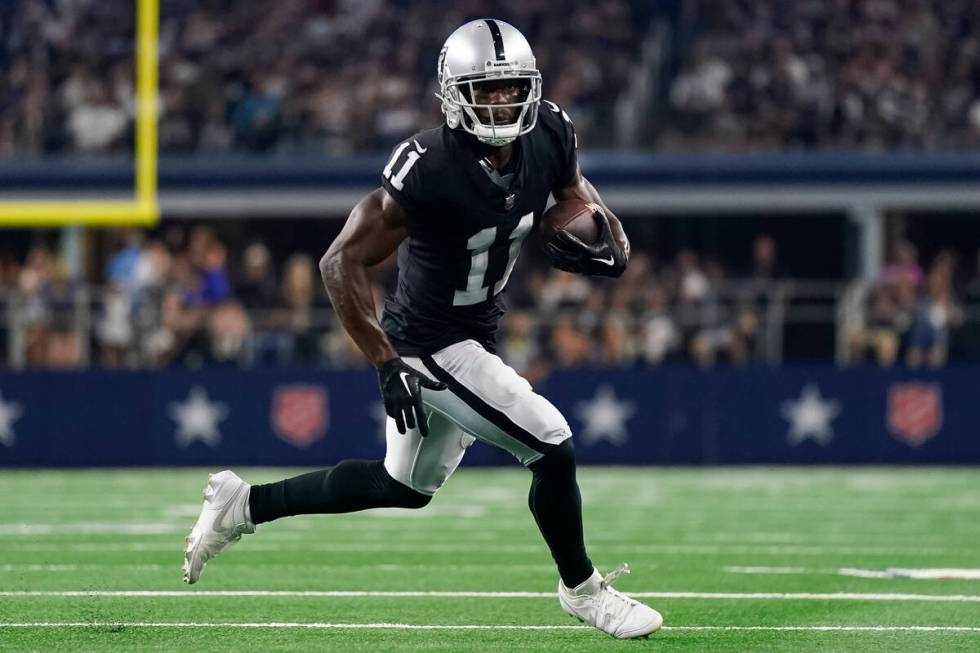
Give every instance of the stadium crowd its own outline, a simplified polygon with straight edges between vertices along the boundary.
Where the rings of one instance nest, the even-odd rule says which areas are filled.
[[[614,145],[613,126],[626,120],[640,121],[641,144],[667,151],[770,151],[804,149],[960,149],[980,146],[980,17],[973,0],[857,0],[782,2],[778,0],[666,0],[656,5],[638,0],[604,0],[589,3],[547,0],[468,1],[451,3],[398,0],[284,0],[274,3],[245,3],[232,0],[165,0],[160,9],[160,152],[172,156],[229,154],[332,155],[383,151],[415,130],[439,123],[434,57],[446,35],[468,18],[490,13],[518,24],[530,38],[545,78],[545,95],[568,109],[590,148]],[[0,159],[71,154],[121,154],[131,150],[134,107],[134,2],[19,0],[0,5]],[[616,111],[641,63],[640,49],[655,20],[668,29],[672,46],[660,64],[652,114]]]
[[[344,368],[366,365],[364,360],[338,323],[321,286],[314,258],[306,253],[273,251],[257,238],[230,249],[210,226],[198,224],[151,232],[125,230],[114,233],[104,268],[94,286],[69,277],[65,262],[45,247],[33,247],[23,260],[10,256],[0,258],[0,297],[9,310],[0,324],[0,350],[18,342],[24,366],[35,368],[78,367],[87,351],[92,364],[115,368],[214,365],[309,365]],[[750,267],[740,271],[691,249],[682,249],[661,263],[642,245],[636,248],[625,277],[614,283],[572,275],[541,266],[541,257],[523,256],[508,289],[509,312],[498,335],[497,348],[504,359],[533,380],[546,376],[551,369],[587,365],[618,367],[692,361],[701,365],[766,363],[766,329],[783,327],[771,321],[770,311],[789,282],[780,274],[777,243],[763,234],[753,241]],[[850,362],[941,366],[952,351],[980,353],[980,251],[975,265],[957,272],[955,255],[944,250],[923,270],[914,245],[899,241],[890,260],[868,291],[862,321],[846,335]],[[379,313],[394,279],[394,260],[377,268],[374,290]],[[3,351],[3,365],[11,358]]]
[[[384,150],[411,133],[441,121],[437,100],[433,97],[436,57],[446,36],[468,18],[485,15],[492,7],[478,0],[451,3],[398,0],[283,0],[273,3],[251,3],[232,0],[166,0],[161,3],[159,148],[164,155],[205,155],[233,153],[335,155]],[[133,2],[19,0],[0,5],[0,122],[0,158],[63,154],[116,154],[131,151],[133,115],[134,27]],[[608,141],[611,113],[636,55],[641,32],[628,0],[582,3],[569,0],[504,0],[492,4],[493,15],[518,23],[533,42],[538,64],[548,81],[548,97],[575,111],[581,130],[596,146]]]
[[[980,147],[980,13],[974,0],[858,0],[785,2],[780,0],[688,0],[677,27],[677,73],[670,86],[667,127],[657,134],[657,147],[671,151],[759,151],[845,149],[878,150],[910,148],[932,150]]]
[[[467,18],[492,12],[527,32],[546,80],[546,95],[568,109],[590,148],[611,144],[613,126],[625,117],[617,112],[652,20],[670,27],[672,49],[661,62],[661,89],[642,143],[668,151],[951,149],[980,146],[980,15],[972,0],[662,0],[654,11],[644,0],[508,0],[447,3],[403,0],[287,0],[263,4],[216,0],[162,0],[160,39],[160,144],[163,155],[340,155],[383,150],[422,126],[440,124],[432,58],[446,35]],[[230,242],[200,223],[150,232],[118,231],[104,270],[73,279],[66,262],[44,245],[0,252],[0,366],[19,354],[27,367],[74,367],[84,360],[110,367],[269,363],[347,366],[364,364],[327,305],[312,254],[267,246],[259,235],[249,242]],[[609,285],[526,264],[510,284],[511,311],[497,343],[505,358],[534,379],[553,365],[639,365],[691,360],[701,364],[767,362],[773,312],[790,280],[780,275],[777,240],[762,234],[753,242],[749,267],[681,243],[665,258],[640,245],[623,282]],[[128,153],[132,146],[135,3],[88,0],[17,0],[0,6],[0,159]],[[980,268],[947,251],[922,261],[914,244],[898,241],[878,279],[862,289],[860,315],[843,335],[848,361],[937,366],[965,352],[980,360]],[[375,280],[379,309],[392,278],[390,265]]]
[[[957,258],[951,250],[942,250],[925,270],[920,264],[916,247],[906,240],[895,244],[891,256],[875,283],[867,291],[863,325],[849,334],[850,359],[854,361],[872,360],[883,366],[893,366],[903,354],[905,362],[910,367],[939,367],[946,363],[952,349],[956,354],[973,358],[980,354],[980,267],[980,250],[977,254],[975,274],[962,285],[957,284]]]

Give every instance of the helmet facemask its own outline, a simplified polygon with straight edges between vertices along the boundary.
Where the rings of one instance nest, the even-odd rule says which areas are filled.
[[[461,128],[486,144],[497,147],[513,142],[517,137],[531,131],[535,125],[542,94],[541,74],[535,69],[514,69],[509,66],[503,70],[452,76],[444,66],[440,66],[440,93],[436,95],[442,100],[442,109],[450,128]],[[505,83],[513,80],[522,87],[516,102],[503,104],[474,102],[478,85],[489,82]],[[498,123],[494,116],[494,109],[511,108],[516,110],[515,121],[507,123]]]

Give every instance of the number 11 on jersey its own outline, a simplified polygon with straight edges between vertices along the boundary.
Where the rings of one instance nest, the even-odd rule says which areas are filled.
[[[510,276],[525,239],[533,224],[533,212],[524,215],[512,231],[509,237],[508,259],[501,277],[497,280],[487,279],[490,257],[490,248],[496,240],[498,227],[489,227],[479,231],[467,240],[467,250],[471,252],[470,267],[466,282],[466,289],[455,291],[453,305],[460,306],[476,304],[486,300],[491,284],[493,284],[493,296],[499,294],[504,288]]]

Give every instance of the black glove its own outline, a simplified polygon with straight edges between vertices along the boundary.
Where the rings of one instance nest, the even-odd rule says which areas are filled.
[[[593,216],[600,228],[600,236],[595,244],[589,245],[566,231],[559,231],[552,240],[545,244],[545,251],[552,265],[557,268],[565,271],[593,276],[620,277],[625,269],[627,262],[626,256],[614,239],[608,219],[602,211],[594,211]]]
[[[399,433],[406,434],[406,428],[413,429],[417,426],[422,436],[428,435],[428,426],[423,404],[420,386],[432,390],[444,390],[447,386],[443,383],[432,379],[404,363],[400,358],[395,358],[382,364],[378,370],[380,387],[386,414],[395,419]]]

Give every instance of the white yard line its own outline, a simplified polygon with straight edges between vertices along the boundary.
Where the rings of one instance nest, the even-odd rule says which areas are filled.
[[[965,545],[960,547],[906,546],[853,546],[722,544],[645,544],[635,545],[598,542],[589,548],[598,551],[621,552],[631,554],[694,555],[827,556],[841,554],[922,555],[948,555],[960,552],[975,552],[975,547]],[[488,543],[481,540],[466,544],[444,544],[385,542],[318,543],[309,541],[309,536],[277,534],[275,540],[249,541],[237,551],[244,552],[259,552],[293,550],[348,553],[410,552],[427,553],[471,553]],[[115,551],[122,550],[173,550],[174,545],[168,542],[112,542],[12,544],[0,545],[5,549],[23,551],[58,550]],[[493,543],[494,553],[509,554],[540,553],[547,550],[540,544],[511,544]],[[162,531],[151,534],[187,533],[186,527],[179,530]],[[7,535],[38,535],[38,533],[7,533]],[[136,534],[132,529],[115,534]],[[111,534],[106,530],[99,534]],[[60,536],[65,533],[49,533]]]
[[[556,595],[550,592],[492,592],[470,591],[275,591],[259,590],[197,591],[189,590],[177,591],[122,590],[114,591],[0,591],[0,598],[57,597],[132,597],[167,598],[254,597],[312,598],[365,598],[376,597],[399,598],[489,598],[502,599],[547,598],[554,599]],[[967,602],[980,602],[980,595],[947,595],[892,593],[729,593],[703,592],[628,592],[630,596],[641,598],[729,600],[842,601]]]
[[[841,575],[877,579],[889,579],[900,578],[920,580],[980,580],[980,569],[948,568],[897,568],[875,569],[853,568],[843,568],[837,571]]]
[[[174,567],[173,565],[151,564],[128,564],[120,565],[98,564],[1,564],[0,572],[40,572],[51,573],[85,571],[103,571],[108,568],[118,569],[130,571],[156,571]]]
[[[388,623],[332,623],[278,622],[243,623],[229,622],[215,623],[193,622],[33,622],[29,623],[0,623],[0,628],[222,628],[263,629],[384,629],[407,630],[486,630],[490,631],[505,630],[588,630],[591,626],[577,625],[524,625],[502,624],[410,624]],[[694,625],[690,626],[663,626],[662,631],[748,631],[805,632],[937,632],[980,633],[980,627],[948,626],[705,626]]]
[[[663,630],[688,631],[751,631],[802,632],[955,632],[980,633],[980,627],[954,626],[664,626]]]
[[[817,568],[795,567],[739,566],[726,566],[721,568],[725,573],[770,575],[787,575],[791,574],[808,575],[832,575],[847,576],[871,579],[951,580],[980,580],[980,569],[972,568],[896,568],[892,567],[884,568]]]
[[[0,524],[0,536],[31,536],[77,534],[101,534],[120,535],[133,534],[137,535],[160,534],[169,534],[189,530],[185,525],[172,522],[135,523],[129,522],[76,522],[72,523],[6,523]]]
[[[745,574],[776,575],[809,574],[836,574],[838,570],[830,569],[818,569],[799,567],[772,567],[750,566],[726,566],[722,568],[726,573]]]
[[[386,572],[399,571],[416,571],[434,569],[457,572],[461,572],[500,569],[518,572],[555,572],[554,564],[513,564],[509,563],[463,564],[458,565],[433,563],[427,564],[404,564],[379,563],[356,566],[357,570],[374,570]],[[0,564],[0,573],[42,572],[47,573],[66,573],[84,571],[105,571],[110,569],[132,571],[173,571],[175,565],[154,563],[140,564],[96,563],[78,564],[71,563],[61,564],[47,564],[25,563],[23,564]],[[316,570],[352,570],[351,564],[298,563],[279,563],[263,564],[263,569]]]

